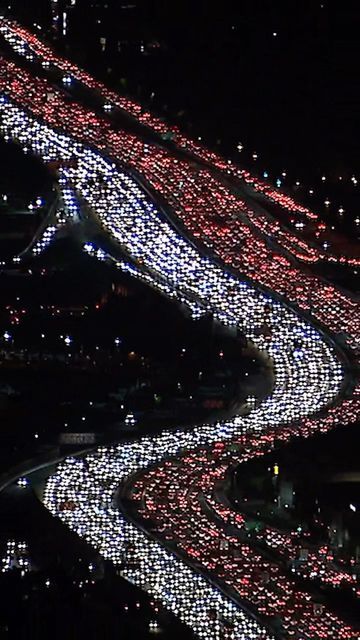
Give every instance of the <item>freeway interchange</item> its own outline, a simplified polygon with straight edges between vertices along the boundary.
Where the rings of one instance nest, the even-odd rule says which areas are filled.
[[[294,264],[280,251],[275,254],[255,228],[262,223],[248,204],[237,197],[220,178],[218,160],[204,156],[202,167],[127,132],[113,129],[107,120],[74,101],[65,100],[60,90],[4,58],[0,70],[0,133],[6,140],[15,141],[47,163],[56,163],[60,200],[57,224],[80,219],[84,208],[99,227],[102,233],[124,257],[89,240],[83,249],[99,260],[112,259],[115,266],[146,282],[173,300],[186,305],[195,319],[209,312],[222,324],[239,329],[257,348],[271,357],[276,375],[272,393],[245,416],[236,416],[226,421],[166,432],[116,446],[103,447],[83,457],[66,459],[48,480],[43,499],[49,510],[121,568],[124,576],[156,597],[192,628],[199,638],[246,640],[278,638],[356,640],[358,631],[325,606],[318,615],[311,593],[299,588],[296,581],[220,521],[241,529],[241,521],[216,501],[216,486],[231,465],[243,464],[296,437],[306,437],[358,419],[360,397],[359,388],[349,384],[347,354],[337,346],[337,334],[344,332],[346,349],[354,362],[358,354],[359,302],[301,266],[298,255]],[[120,509],[115,497],[123,482],[136,510]],[[36,256],[53,238],[57,228],[55,224],[37,241],[33,251]],[[46,67],[64,64],[45,49],[41,58]],[[172,207],[168,217],[150,193],[154,192]],[[151,190],[145,190],[134,174],[140,175]],[[284,250],[295,249],[284,236]],[[3,22],[2,32],[8,34],[9,23]],[[80,74],[70,66],[66,73]],[[175,216],[182,226],[172,224]],[[307,247],[304,255],[314,255]],[[209,517],[210,507],[217,517]]]

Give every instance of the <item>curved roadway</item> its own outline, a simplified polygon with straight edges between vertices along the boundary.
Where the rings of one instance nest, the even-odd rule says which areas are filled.
[[[230,464],[261,455],[294,436],[305,436],[356,419],[360,399],[356,391],[345,400],[343,394],[346,383],[342,356],[331,341],[308,320],[282,302],[243,280],[200,252],[166,220],[156,205],[129,174],[119,169],[103,148],[100,152],[82,140],[81,121],[76,139],[68,131],[68,122],[63,122],[63,134],[46,122],[46,112],[40,119],[33,104],[16,96],[14,80],[6,83],[6,73],[0,86],[3,96],[0,100],[1,133],[29,148],[46,162],[60,162],[59,183],[67,195],[68,208],[77,207],[75,192],[96,215],[103,228],[131,258],[131,262],[116,259],[116,264],[169,296],[188,305],[195,317],[209,311],[224,324],[238,327],[261,350],[268,352],[274,363],[276,377],[272,393],[246,417],[236,416],[228,421],[169,432],[114,447],[103,447],[83,458],[68,458],[48,482],[44,498],[48,508],[115,563],[127,562],[123,571],[125,576],[154,595],[191,627],[201,638],[275,638],[279,632],[273,622],[274,616],[282,619],[281,637],[354,640],[360,635],[328,609],[316,616],[311,597],[242,541],[208,518],[196,497],[201,493],[212,499],[214,486]],[[152,488],[143,505],[143,515],[152,517],[161,534],[175,545],[170,551],[123,514],[113,500],[120,483],[143,469],[144,486]],[[102,250],[88,244],[87,250],[102,260],[106,257]],[[68,499],[76,503],[75,511],[64,510],[63,505]],[[357,340],[348,327],[350,344]],[[191,541],[191,548],[184,548],[185,540]],[[219,572],[220,562],[225,570]]]

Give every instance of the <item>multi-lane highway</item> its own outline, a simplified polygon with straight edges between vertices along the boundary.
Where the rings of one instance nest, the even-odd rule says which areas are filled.
[[[298,216],[298,223],[292,232],[273,218],[267,211],[267,219],[260,222],[258,216],[251,216],[252,223],[260,230],[281,243],[283,247],[293,254],[301,261],[311,263],[326,261],[340,265],[345,264],[355,266],[360,265],[359,250],[354,244],[342,245],[345,253],[334,252],[328,245],[324,251],[324,240],[331,238],[330,245],[334,235],[331,231],[315,212],[295,201],[288,195],[255,177],[229,160],[225,159],[184,135],[178,128],[153,115],[133,100],[120,96],[71,62],[55,54],[53,50],[34,35],[13,21],[3,18],[0,22],[0,29],[4,38],[17,54],[38,65],[66,85],[67,90],[71,91],[73,80],[77,81],[79,87],[90,89],[98,104],[99,97],[108,116],[114,109],[118,109],[144,128],[144,132],[151,132],[171,139],[172,148],[186,152],[192,159],[200,160],[207,166],[217,170],[230,181],[234,179],[237,185],[241,184],[243,193],[256,195],[256,202],[271,202],[275,211],[286,221],[289,215]],[[306,223],[301,220],[310,222],[311,233],[310,238]]]
[[[250,545],[241,534],[241,518],[219,504],[215,488],[230,466],[258,457],[294,437],[306,437],[358,419],[360,392],[349,383],[347,355],[336,346],[339,332],[353,361],[358,353],[359,309],[357,300],[292,262],[280,250],[296,251],[288,241],[275,253],[264,239],[264,222],[234,193],[219,173],[219,161],[179,139],[178,144],[196,152],[197,164],[165,147],[145,142],[142,138],[118,129],[103,117],[65,96],[48,81],[4,58],[0,66],[0,132],[6,140],[14,140],[47,162],[55,163],[63,202],[62,220],[73,215],[79,220],[84,209],[104,235],[103,247],[87,242],[84,248],[97,259],[107,259],[109,237],[125,258],[109,255],[117,266],[189,307],[195,318],[210,311],[221,323],[238,328],[261,350],[267,352],[274,363],[275,381],[271,394],[247,416],[236,416],[224,422],[173,431],[116,446],[101,448],[83,458],[68,458],[48,481],[43,501],[49,509],[114,562],[122,565],[123,575],[157,597],[203,638],[255,638],[356,639],[360,634],[326,606],[319,613],[310,590],[306,591],[277,562],[269,560],[259,547]],[[46,71],[52,66],[76,77],[81,71],[62,61],[8,21],[2,21],[2,32],[10,43],[9,31],[34,48],[30,63],[39,55]],[[107,104],[121,100],[83,74],[79,79],[99,93]],[[124,510],[118,494],[121,485],[121,497],[130,497],[136,509]],[[134,107],[132,115],[144,123],[144,114]],[[36,245],[38,250],[52,238],[48,235]],[[156,122],[146,115],[145,124],[155,128]],[[158,205],[158,200],[169,204],[169,212]],[[274,542],[274,532],[268,532],[268,543]],[[283,204],[278,192],[272,197]],[[296,204],[283,200],[296,211]]]

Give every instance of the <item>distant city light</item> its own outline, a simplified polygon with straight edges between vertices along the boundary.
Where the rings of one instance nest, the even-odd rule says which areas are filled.
[[[63,36],[66,36],[67,30],[67,13],[65,12],[63,12],[63,23],[62,30]]]

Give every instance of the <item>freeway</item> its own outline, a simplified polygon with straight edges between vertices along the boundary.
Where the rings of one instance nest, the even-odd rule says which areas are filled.
[[[226,267],[233,269],[260,285],[278,293],[304,311],[311,311],[313,317],[334,333],[339,334],[354,348],[359,349],[360,327],[359,302],[332,285],[304,270],[293,266],[281,252],[275,252],[239,217],[239,211],[249,212],[248,207],[206,169],[199,171],[190,163],[173,158],[170,153],[155,146],[150,146],[134,135],[115,131],[103,120],[77,103],[66,100],[59,91],[53,93],[50,102],[48,97],[51,85],[29,74],[13,64],[3,60],[1,67],[1,85],[10,97],[20,102],[36,116],[61,131],[65,127],[77,140],[81,140],[114,160],[121,169],[134,170],[143,177],[160,196],[167,201],[185,228],[187,236],[193,237],[219,258]],[[67,166],[61,175],[71,181],[75,175],[71,166]],[[63,160],[69,165],[76,156],[74,152],[73,157],[68,156]]]
[[[143,129],[144,136],[148,133],[161,137],[162,141],[168,143],[173,151],[184,153],[194,160],[202,162],[205,166],[222,174],[223,178],[234,181],[235,186],[251,197],[253,208],[258,209],[258,203],[270,202],[281,222],[274,218],[269,211],[265,224],[259,225],[259,216],[252,217],[252,222],[272,239],[278,241],[299,260],[309,263],[326,262],[356,266],[360,264],[357,245],[347,242],[338,243],[339,239],[324,222],[320,220],[317,214],[296,202],[289,196],[260,180],[235,164],[210,151],[200,144],[184,135],[176,126],[172,126],[145,110],[143,106],[133,100],[117,94],[74,64],[55,54],[53,50],[34,35],[9,18],[0,18],[0,30],[5,40],[18,55],[52,73],[58,72],[67,89],[71,88],[74,79],[94,97],[96,101],[102,100],[105,111],[109,115],[115,107]],[[287,220],[295,215],[297,219],[294,230],[289,228]],[[340,249],[335,252],[327,250],[333,244],[340,244]]]
[[[326,607],[318,615],[310,592],[303,592],[276,564],[267,562],[259,552],[226,531],[203,510],[197,496],[201,494],[212,501],[214,487],[230,465],[260,456],[293,437],[306,436],[358,419],[360,391],[349,389],[344,357],[326,333],[346,329],[349,348],[356,346],[359,330],[354,317],[346,317],[350,309],[356,313],[354,302],[311,275],[294,271],[280,254],[276,259],[258,242],[245,244],[216,226],[210,230],[205,214],[209,205],[213,211],[238,211],[239,204],[209,172],[192,173],[188,165],[151,155],[158,150],[140,149],[151,160],[141,161],[128,150],[129,167],[137,159],[136,168],[149,179],[152,164],[159,192],[168,200],[185,179],[182,203],[174,202],[189,235],[206,237],[210,249],[222,262],[204,254],[170,223],[130,173],[114,162],[114,156],[129,143],[139,152],[140,142],[105,129],[105,137],[99,137],[103,123],[83,110],[67,109],[58,95],[55,110],[44,99],[46,85],[10,64],[1,65],[0,133],[30,149],[46,162],[59,162],[59,186],[69,215],[78,211],[80,197],[96,215],[100,224],[131,260],[115,260],[116,265],[188,306],[195,318],[210,311],[221,323],[239,328],[258,349],[268,353],[274,362],[275,382],[272,393],[247,416],[236,416],[223,422],[168,432],[112,447],[103,447],[81,458],[68,457],[48,481],[44,498],[47,507],[106,556],[122,566],[123,575],[157,597],[203,638],[273,638],[277,637],[358,639],[359,633]],[[142,471],[142,518],[150,516],[152,525],[159,529],[155,539],[113,502],[120,483]],[[288,290],[281,287],[291,278],[291,299],[301,301],[316,292],[312,313],[323,324],[323,331],[286,303]],[[107,259],[103,250],[88,242],[85,250],[99,259]],[[254,283],[244,280],[240,274],[246,265]],[[163,537],[173,545],[170,551],[161,541]],[[76,507],[70,510],[64,507],[68,502]],[[243,227],[244,239],[251,233]],[[265,270],[272,265],[269,279]],[[227,257],[221,252],[226,243]],[[233,266],[230,272],[223,263]]]

